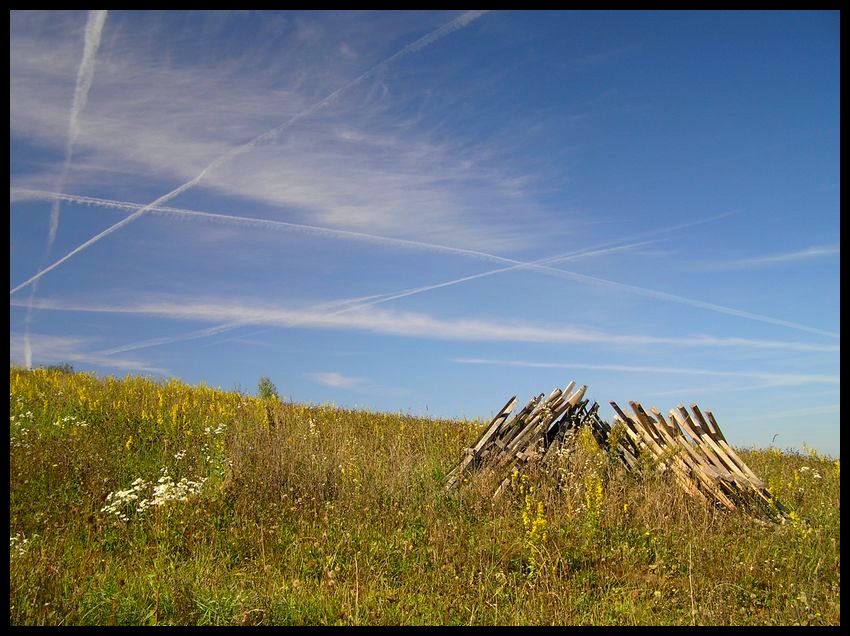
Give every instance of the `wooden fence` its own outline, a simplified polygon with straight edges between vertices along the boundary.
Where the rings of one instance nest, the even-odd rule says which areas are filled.
[[[464,450],[464,456],[447,475],[446,488],[456,488],[470,473],[504,476],[494,494],[497,498],[510,483],[512,469],[529,462],[536,462],[548,469],[558,451],[565,448],[568,440],[580,427],[588,426],[599,447],[617,455],[629,470],[635,470],[642,464],[651,464],[669,472],[689,494],[709,504],[715,504],[731,510],[741,507],[760,516],[775,518],[786,515],[784,506],[770,494],[765,485],[729,445],[711,411],[702,412],[696,404],[691,404],[690,411],[681,405],[669,412],[669,420],[657,409],[650,409],[651,415],[637,402],[629,402],[633,415],[628,415],[614,402],[610,402],[615,412],[614,429],[598,415],[599,404],[585,399],[586,385],[575,390],[575,382],[571,382],[563,389],[557,388],[546,397],[543,393],[532,399],[515,416],[510,416],[517,404],[516,396],[512,397],[490,422],[473,445]],[[611,435],[619,427],[620,433]]]

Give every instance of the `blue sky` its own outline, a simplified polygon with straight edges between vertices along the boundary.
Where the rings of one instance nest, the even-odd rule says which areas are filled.
[[[840,18],[838,12],[236,12],[10,12],[10,362],[35,366],[63,362],[102,374],[138,373],[255,392],[259,377],[267,375],[290,400],[446,417],[488,418],[514,393],[524,400],[575,379],[610,419],[609,400],[665,410],[693,402],[713,412],[733,445],[840,451]]]

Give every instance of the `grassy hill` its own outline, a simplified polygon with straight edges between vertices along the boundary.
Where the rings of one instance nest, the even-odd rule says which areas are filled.
[[[785,524],[759,522],[743,514],[705,508],[655,469],[631,475],[584,436],[560,458],[560,481],[541,474],[515,474],[509,494],[492,503],[492,484],[469,483],[458,491],[445,492],[443,477],[480,432],[481,424],[278,402],[174,381],[159,383],[137,377],[105,378],[59,369],[30,371],[10,366],[10,624],[278,624],[840,624],[840,463],[816,454],[741,449],[742,457],[793,512]]]

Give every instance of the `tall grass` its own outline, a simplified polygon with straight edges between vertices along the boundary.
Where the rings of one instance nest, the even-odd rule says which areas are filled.
[[[475,479],[455,491],[445,491],[444,476],[480,431],[481,422],[451,421],[268,401],[242,394],[131,377],[123,379],[10,367],[10,625],[159,624],[623,624],[840,624],[840,463],[812,452],[742,451],[743,458],[794,511],[787,524],[765,524],[743,514],[711,509],[689,498],[666,476],[648,467],[640,474],[630,474],[583,435],[559,457],[558,476],[517,471],[508,494],[492,502],[493,485]]]

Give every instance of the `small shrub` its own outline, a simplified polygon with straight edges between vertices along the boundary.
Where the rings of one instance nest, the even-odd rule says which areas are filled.
[[[275,386],[269,377],[263,375],[258,382],[258,394],[261,399],[267,400],[280,401],[279,395]]]

